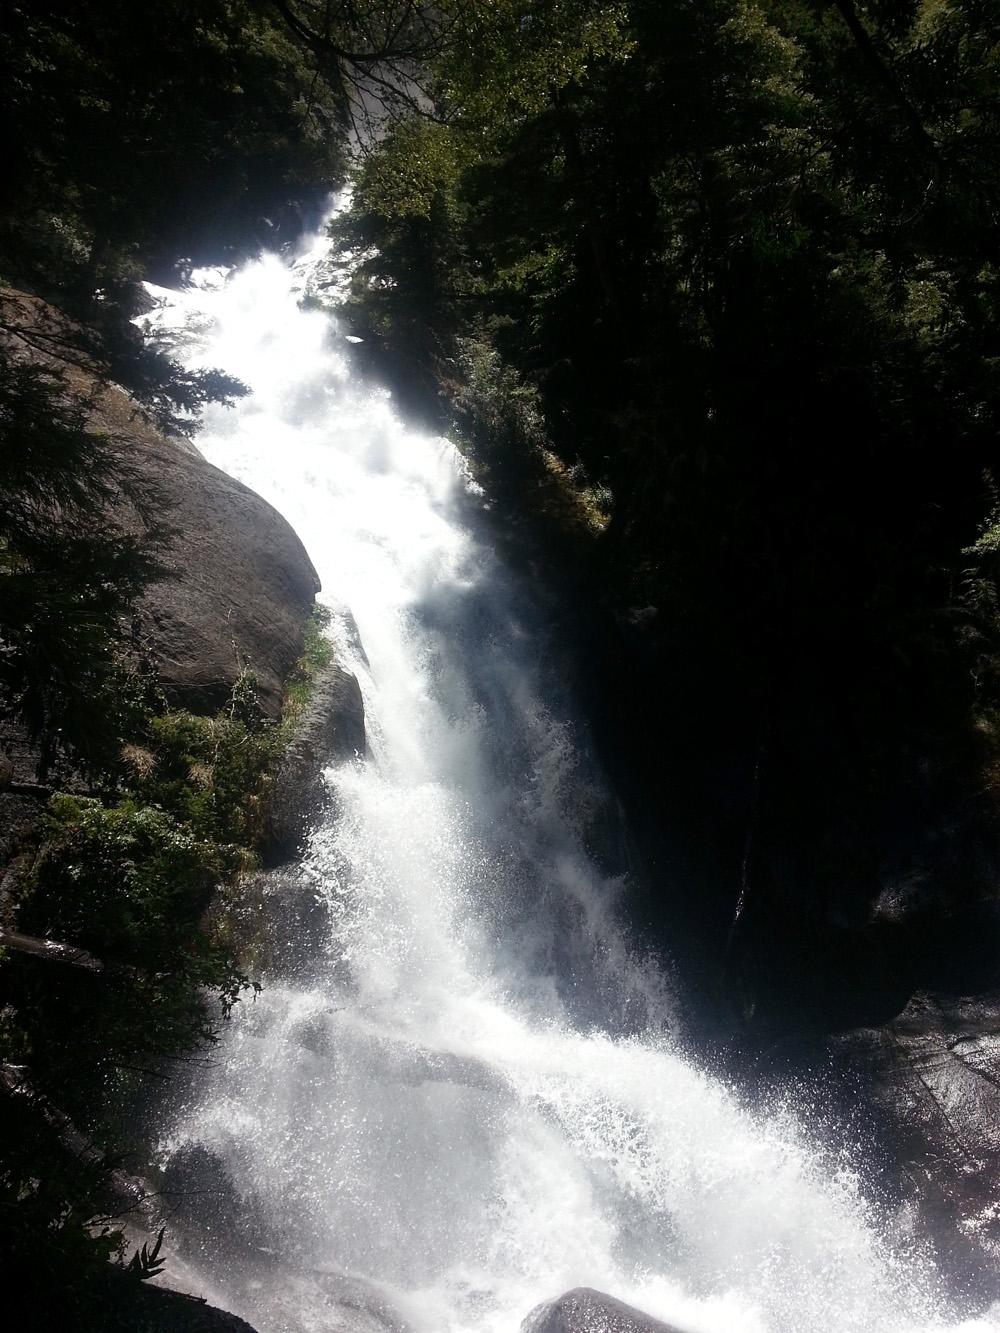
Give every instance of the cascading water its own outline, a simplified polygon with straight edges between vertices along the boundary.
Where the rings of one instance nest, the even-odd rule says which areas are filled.
[[[160,1144],[166,1162],[197,1150],[222,1166],[238,1202],[220,1224],[209,1199],[187,1203],[206,1223],[175,1226],[193,1287],[268,1332],[408,1328],[420,1333],[514,1333],[531,1307],[577,1284],[596,1286],[692,1333],[838,1333],[996,1327],[988,1318],[957,1325],[923,1256],[887,1239],[863,1201],[846,1156],[811,1144],[789,1114],[760,1119],[671,1047],[669,990],[655,967],[631,950],[615,919],[623,879],[608,869],[607,840],[596,833],[606,801],[547,643],[544,610],[493,553],[460,458],[448,443],[406,430],[385,395],[353,380],[340,338],[324,315],[299,308],[302,286],[325,248],[319,235],[295,263],[271,255],[167,297],[161,323],[186,328],[188,364],[222,366],[253,389],[235,410],[212,409],[198,443],[210,459],[269,499],[297,528],[323,579],[340,657],[363,684],[371,755],[329,773],[334,803],[299,870],[325,926],[319,949],[287,940],[288,968],[266,979],[264,994],[239,1007],[211,1061],[192,1076]]]

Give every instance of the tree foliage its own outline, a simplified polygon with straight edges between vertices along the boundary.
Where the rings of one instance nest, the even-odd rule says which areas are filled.
[[[0,714],[19,719],[39,746],[42,771],[60,754],[93,773],[115,767],[120,736],[133,724],[142,699],[130,682],[123,655],[123,618],[130,618],[139,594],[162,571],[156,556],[168,533],[159,496],[110,439],[87,428],[88,404],[70,393],[60,372],[4,357],[0,382],[0,429],[6,442],[0,458]],[[111,515],[123,494],[146,520],[140,533],[126,531]]]
[[[22,859],[4,908],[4,923],[15,917],[19,931],[68,944],[99,964],[82,968],[13,950],[0,959],[0,1117],[4,1148],[0,1161],[0,1229],[6,1255],[17,1256],[23,1286],[30,1287],[33,1316],[72,1317],[83,1327],[108,1327],[116,1290],[105,1272],[107,1259],[125,1254],[119,1219],[127,1204],[111,1173],[127,1148],[134,1154],[137,1096],[146,1084],[217,1036],[220,1020],[247,991],[256,990],[223,938],[223,922],[206,929],[201,920],[216,889],[253,863],[261,792],[276,754],[276,727],[261,724],[246,681],[214,720],[181,713],[146,715],[125,755],[130,778],[114,800],[56,794]],[[151,1274],[141,1256],[127,1271],[138,1281]],[[43,1294],[28,1279],[44,1272],[47,1286]]]
[[[122,281],[142,276],[142,266],[259,241],[264,218],[325,183],[338,166],[340,148],[331,128],[336,113],[331,90],[302,47],[288,36],[269,5],[246,0],[119,2],[46,2],[6,6],[0,26],[5,112],[13,151],[8,169],[6,218],[0,239],[7,275],[65,303],[71,295],[87,308],[96,289],[122,296]]]
[[[164,431],[192,433],[203,404],[235,398],[244,387],[216,371],[187,372],[140,335],[133,321],[149,304],[139,279],[181,274],[194,263],[225,261],[296,236],[306,216],[327,196],[342,170],[352,75],[298,33],[288,15],[314,17],[312,6],[263,0],[39,0],[0,9],[0,101],[6,133],[0,239],[0,719],[26,726],[41,757],[41,777],[101,794],[54,797],[47,826],[29,838],[4,883],[2,922],[8,940],[69,942],[46,961],[44,947],[0,951],[0,1221],[11,1318],[26,1295],[25,1323],[116,1328],[109,1257],[122,1257],[123,1237],[110,1218],[124,1206],[114,1187],[115,1152],[136,1135],[123,1122],[138,1086],[215,1035],[219,1018],[249,985],[231,952],[201,918],[212,891],[252,862],[269,767],[278,752],[278,731],[264,725],[248,678],[216,719],[166,713],[132,624],[137,602],[161,568],[171,517],[128,453],[136,435],[108,408],[112,385],[126,389],[135,413]],[[339,8],[336,29],[363,68],[403,55],[401,30],[375,51],[365,5]],[[151,1275],[157,1253],[140,1254],[122,1283]],[[101,966],[71,966],[80,949]]]
[[[589,555],[590,586],[640,657],[627,689],[637,699],[632,780],[655,790],[680,842],[714,828],[710,885],[691,909],[718,957],[730,935],[749,821],[758,824],[751,908],[774,943],[792,919],[862,923],[886,878],[923,874],[932,854],[960,897],[990,892],[975,864],[989,842],[990,710],[998,688],[997,564],[987,520],[999,422],[996,237],[1000,192],[993,164],[999,131],[997,14],[975,0],[633,0],[623,5],[502,4],[479,7],[467,19],[478,38],[441,59],[436,125],[397,128],[359,168],[353,209],[338,229],[360,256],[346,314],[356,332],[388,348],[390,370],[419,345],[423,361],[409,381],[438,420],[464,408],[490,355],[498,387],[513,379],[534,394],[551,450],[612,495],[611,521]],[[489,420],[464,443],[491,459],[502,433]],[[532,500],[508,467],[506,505],[516,513]],[[900,830],[926,827],[929,808],[953,831],[903,839]],[[521,403],[511,398],[511,441]]]

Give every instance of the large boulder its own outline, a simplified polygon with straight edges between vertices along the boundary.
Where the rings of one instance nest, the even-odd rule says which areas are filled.
[[[219,895],[209,912],[222,919],[227,940],[245,967],[268,985],[270,978],[281,977],[284,981],[309,974],[329,942],[331,926],[329,901],[321,888],[304,867],[295,864],[255,870],[243,875],[232,892]]]
[[[82,1275],[53,1274],[53,1280],[41,1290],[37,1283],[10,1282],[4,1300],[9,1328],[71,1330],[75,1333],[256,1333],[255,1329],[240,1317],[209,1304],[202,1299],[158,1284],[157,1280],[139,1281],[122,1267],[108,1263],[100,1274],[92,1270]]]
[[[590,1288],[580,1287],[572,1290],[552,1301],[541,1305],[531,1312],[521,1325],[521,1333],[680,1333],[676,1328],[656,1319],[608,1295]]]
[[[983,1301],[1000,1299],[1000,1221],[996,1200],[996,1182],[1000,1174],[1000,991],[972,996],[922,992],[915,994],[900,1015],[884,1026],[861,1029],[833,1038],[829,1048],[835,1065],[855,1097],[860,1092],[873,1110],[872,1122],[895,1166],[896,1186],[920,1228],[937,1249],[943,1266],[956,1282]]]
[[[119,1322],[104,1324],[105,1329],[118,1328],[129,1333],[256,1333],[250,1324],[235,1315],[212,1306],[197,1298],[176,1291],[144,1284],[134,1292],[118,1314]]]
[[[276,717],[280,710],[283,684],[301,651],[304,625],[320,583],[299,538],[287,522],[261,497],[200,457],[186,453],[173,442],[159,437],[146,443],[142,456],[167,496],[170,521],[180,534],[166,558],[172,576],[148,589],[141,606],[142,629],[153,650],[158,678],[170,704],[208,714],[223,705],[244,668],[254,672],[266,713]]]
[[[280,711],[283,684],[302,649],[304,624],[319,588],[318,576],[298,536],[284,518],[261,497],[208,462],[187,440],[162,435],[129,396],[106,379],[87,331],[38,298],[0,288],[3,317],[0,339],[7,356],[59,370],[68,395],[88,404],[89,427],[107,436],[126,459],[139,489],[152,489],[159,499],[157,516],[176,534],[163,558],[169,577],[149,588],[141,604],[136,634],[152,661],[167,699],[174,706],[209,714],[224,704],[241,673],[248,668],[256,676],[265,709],[273,717]],[[109,517],[131,532],[143,530],[147,520],[126,497],[121,496]]]

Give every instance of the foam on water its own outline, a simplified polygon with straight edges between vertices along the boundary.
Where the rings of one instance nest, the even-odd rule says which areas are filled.
[[[268,255],[231,274],[205,272],[183,293],[166,293],[160,323],[187,330],[183,354],[189,364],[222,366],[253,389],[234,410],[212,409],[197,443],[210,459],[269,499],[296,527],[321,575],[339,652],[363,685],[371,755],[329,773],[334,805],[300,868],[329,924],[322,949],[239,1008],[212,1063],[196,1073],[162,1140],[165,1159],[197,1144],[223,1161],[256,1231],[238,1263],[191,1232],[190,1281],[267,1332],[383,1328],[390,1308],[419,1333],[512,1333],[533,1305],[579,1283],[599,1287],[693,1333],[891,1333],[996,1327],[988,1318],[959,1324],[946,1309],[937,1274],[918,1252],[884,1235],[862,1199],[849,1154],[812,1141],[791,1115],[753,1116],[720,1084],[672,1049],[670,989],[660,968],[632,949],[615,920],[624,877],[598,828],[609,804],[563,683],[541,602],[507,571],[489,544],[462,461],[448,443],[407,430],[386,395],[352,378],[343,342],[324,315],[298,308],[303,285],[325,248],[319,237],[295,263]]]

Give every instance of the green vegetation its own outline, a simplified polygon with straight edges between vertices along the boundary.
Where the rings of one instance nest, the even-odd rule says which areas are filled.
[[[782,990],[781,968],[816,970],[809,939],[863,924],[887,881],[928,878],[957,902],[995,893],[988,866],[995,865],[995,744],[986,717],[1000,696],[1000,626],[992,476],[1000,418],[997,263],[1000,15],[974,0],[663,0],[543,5],[507,1],[459,8],[456,38],[433,67],[433,112],[398,125],[358,168],[353,209],[334,230],[359,256],[346,317],[410,409],[454,430],[505,519],[545,530],[550,561],[564,517],[536,485],[546,451],[610,513],[563,565],[582,571],[587,612],[609,661],[599,698],[621,700],[605,720],[621,786],[692,885],[683,902],[671,900],[669,929],[676,948],[686,923],[738,991],[748,1014]],[[737,935],[730,930],[742,885],[745,909]],[[809,984],[796,972],[789,995]]]
[[[83,952],[84,964],[43,960],[14,946],[0,959],[0,1051],[8,1076],[23,1070],[24,1087],[0,1097],[4,1154],[0,1172],[0,1231],[28,1274],[59,1270],[61,1277],[48,1294],[54,1309],[81,1317],[105,1300],[103,1262],[111,1254],[123,1254],[123,1236],[105,1219],[121,1213],[124,1203],[108,1174],[134,1136],[130,1123],[137,1095],[170,1064],[215,1038],[218,1024],[246,990],[255,988],[226,945],[221,928],[203,926],[203,916],[216,890],[253,863],[259,800],[275,750],[273,724],[267,733],[238,719],[232,706],[213,720],[176,712],[146,718],[145,745],[129,744],[126,756],[136,778],[105,799],[56,794],[30,848],[23,850],[4,911],[5,924],[13,921],[20,939],[52,940]]]
[[[115,766],[120,735],[136,721],[142,702],[123,663],[124,621],[142,590],[161,572],[157,557],[168,534],[156,493],[139,478],[109,438],[86,429],[88,404],[68,392],[62,375],[45,367],[4,361],[0,365],[0,429],[6,442],[0,458],[0,624],[3,628],[0,656],[0,713],[19,717],[40,747],[42,772],[61,754],[92,774]],[[142,538],[108,519],[108,508],[114,495],[125,494],[147,526]]]
[[[302,652],[285,685],[285,692],[282,705],[282,731],[286,738],[300,718],[310,698],[317,678],[333,661],[333,649],[326,632],[331,620],[330,612],[325,606],[316,605],[305,626]]]
[[[2,882],[0,969],[0,1230],[11,1317],[32,1326],[114,1327],[107,1257],[122,1257],[121,1192],[113,1173],[134,1135],[128,1119],[142,1089],[214,1037],[220,1020],[251,984],[227,942],[224,922],[205,911],[214,893],[255,861],[270,774],[323,651],[318,623],[290,690],[284,730],[264,717],[248,673],[216,718],[167,711],[134,617],[142,592],[163,574],[172,521],[154,487],[141,481],[128,456],[132,425],[106,411],[105,386],[122,385],[143,418],[166,432],[191,433],[206,402],[233,400],[244,387],[216,370],[185,372],[163,348],[144,343],[132,320],[149,306],[138,279],[240,257],[271,238],[285,239],[339,179],[358,78],[375,62],[414,54],[420,45],[412,22],[385,5],[370,17],[362,7],[245,0],[159,0],[140,6],[102,0],[7,4],[0,15],[0,101],[9,140],[0,223],[0,562],[0,737],[6,748],[13,727],[27,732],[37,752],[39,790],[67,785],[88,795],[59,794]],[[128,1267],[131,1282],[155,1272],[155,1256]]]
[[[8,958],[10,1001],[26,1025],[21,1047],[10,1051],[15,1063],[30,1063],[34,1082],[90,1122],[100,1101],[121,1095],[116,1075],[151,1068],[162,1055],[180,1056],[213,1034],[213,1020],[202,990],[217,994],[227,1010],[247,984],[232,960],[223,958],[199,931],[198,922],[216,884],[245,864],[246,849],[203,840],[164,810],[126,799],[110,808],[93,799],[61,795],[52,799],[43,843],[19,891],[17,922],[20,931],[82,947],[105,964],[101,974],[80,979],[55,966],[46,974],[29,960],[16,969]],[[71,1007],[61,993],[61,982],[71,986],[77,1000]]]
[[[108,1220],[122,1212],[122,1198],[111,1186],[108,1167],[127,1157],[136,1099],[151,1081],[217,1035],[219,1023],[245,992],[257,990],[234,951],[224,903],[239,900],[239,875],[256,865],[267,791],[295,720],[306,706],[315,678],[331,659],[325,608],[316,608],[307,625],[303,654],[291,675],[280,725],[265,718],[250,673],[241,675],[225,708],[211,718],[180,711],[141,713],[122,752],[118,777],[102,799],[58,793],[20,862],[3,914],[23,939],[52,940],[82,952],[83,965],[48,961],[14,947],[0,953],[0,1053],[6,1071],[25,1071],[22,1091],[0,1096],[0,1133],[6,1148],[0,1168],[0,1230],[26,1272],[63,1271],[52,1297],[62,1312],[94,1319],[110,1298],[102,1271],[107,1257],[125,1255],[122,1233]],[[67,1150],[64,1116],[74,1136],[85,1134],[86,1151]],[[129,1271],[136,1281],[149,1273],[133,1264]]]
[[[339,167],[341,148],[330,126],[338,117],[337,94],[313,58],[294,38],[273,5],[246,0],[213,0],[195,7],[173,0],[156,0],[141,7],[115,2],[49,0],[6,7],[0,26],[5,102],[13,152],[7,179],[9,204],[0,233],[3,270],[13,279],[93,322],[95,291],[102,294],[101,330],[137,297],[133,285],[153,264],[218,255],[221,246],[234,252],[260,241],[264,217],[273,216],[307,190],[316,193]]]
[[[262,810],[268,772],[279,752],[278,728],[259,712],[251,681],[241,677],[230,705],[213,719],[175,710],[150,720],[146,748],[137,744],[125,755],[135,774],[130,787],[144,803],[160,807],[191,828],[198,837],[253,847],[261,836]],[[239,709],[249,701],[250,708]]]

